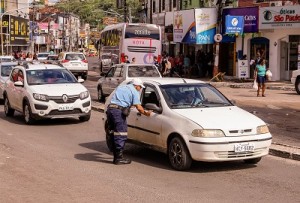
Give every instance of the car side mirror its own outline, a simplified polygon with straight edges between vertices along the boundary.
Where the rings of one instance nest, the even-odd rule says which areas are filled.
[[[158,107],[156,104],[152,103],[146,103],[145,106],[145,108],[149,110],[153,110],[153,111],[158,113],[162,113],[162,108]]]
[[[25,84],[21,81],[17,81],[13,84],[18,87],[23,87],[24,85]]]

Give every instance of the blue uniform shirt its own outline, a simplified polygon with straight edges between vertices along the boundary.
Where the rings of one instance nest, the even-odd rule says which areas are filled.
[[[113,96],[112,95],[111,103],[114,104],[124,107],[129,107],[133,105],[141,104],[139,92],[135,89],[133,84],[127,84],[129,85],[124,85],[117,87],[117,88]]]

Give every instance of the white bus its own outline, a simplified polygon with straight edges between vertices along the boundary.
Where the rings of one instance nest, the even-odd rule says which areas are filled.
[[[153,57],[157,55],[159,62],[161,58],[161,51],[162,47],[161,38],[161,30],[160,26],[153,24],[147,24],[125,23],[118,23],[120,24],[109,25],[104,28],[101,32],[99,46],[100,72],[106,72],[112,65],[126,62],[125,61],[125,56],[127,55],[130,62],[134,56],[135,60],[136,58],[135,63],[140,64],[153,64]]]

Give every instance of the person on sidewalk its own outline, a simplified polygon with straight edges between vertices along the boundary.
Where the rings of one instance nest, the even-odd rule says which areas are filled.
[[[117,165],[122,164],[130,164],[132,161],[123,157],[123,151],[125,146],[125,142],[127,139],[127,123],[126,118],[129,114],[130,107],[133,106],[142,114],[149,117],[152,111],[146,111],[141,105],[140,97],[139,92],[144,86],[142,82],[139,78],[134,78],[131,83],[127,85],[119,86],[112,97],[110,104],[109,104],[106,112],[109,126],[110,126],[110,130],[113,130],[113,154],[114,156],[113,163]],[[128,114],[123,110],[127,109],[127,113]]]
[[[260,89],[262,89],[262,97],[265,97],[265,93],[266,85],[265,86],[266,78],[266,63],[264,58],[262,58],[258,63],[256,66],[255,71],[255,75],[254,73],[255,78],[253,78],[257,81],[258,85],[257,93],[257,97],[259,97]]]

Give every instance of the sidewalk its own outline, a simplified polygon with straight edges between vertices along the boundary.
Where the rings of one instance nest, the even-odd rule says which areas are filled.
[[[272,142],[269,153],[271,155],[289,159],[300,161],[300,147],[288,145],[285,144]],[[219,87],[243,88],[247,88],[252,89],[253,81],[249,80],[249,81],[226,80],[221,82],[213,82],[209,81],[206,77],[205,79],[202,78],[198,79],[197,77],[197,80],[201,80],[205,81],[218,88]],[[295,87],[294,86],[291,82],[287,81],[272,81],[267,83],[267,89],[280,90],[291,91],[295,91]],[[93,101],[92,104],[92,109],[98,111],[103,112],[104,108],[104,104],[102,103],[97,102]],[[91,76],[96,76],[96,73],[92,73],[92,71],[89,71],[89,76],[91,73]]]

